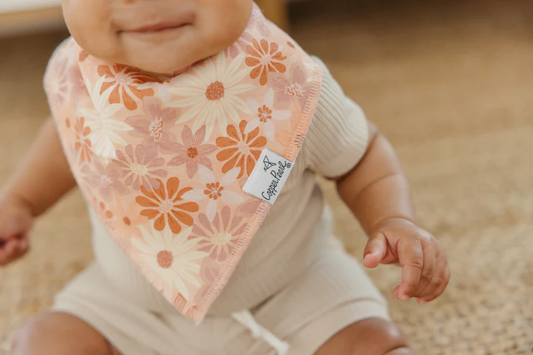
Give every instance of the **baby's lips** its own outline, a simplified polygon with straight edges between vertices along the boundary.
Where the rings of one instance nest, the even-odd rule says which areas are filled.
[[[0,240],[0,248],[2,248],[7,244],[7,240],[1,239]],[[22,234],[18,234],[14,235],[15,240],[16,239],[19,239],[20,240],[24,238],[24,235]]]

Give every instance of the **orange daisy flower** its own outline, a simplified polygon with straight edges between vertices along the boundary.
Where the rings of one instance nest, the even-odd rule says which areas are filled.
[[[275,72],[284,73],[286,70],[286,66],[280,62],[286,59],[279,50],[279,45],[274,42],[270,43],[266,40],[262,39],[260,45],[256,39],[252,39],[252,45],[248,45],[246,49],[249,55],[244,62],[250,67],[254,67],[250,74],[251,79],[255,79],[260,76],[260,85],[266,85],[268,80],[267,76],[269,72]]]
[[[153,96],[154,92],[152,88],[139,89],[138,86],[148,82],[157,82],[157,80],[141,72],[129,67],[122,65],[116,64],[112,66],[102,65],[98,66],[98,74],[106,79],[102,86],[100,93],[101,94],[111,88],[113,89],[109,97],[109,103],[114,104],[123,102],[125,107],[129,110],[135,110],[138,106],[135,100],[135,97],[141,100],[147,96]]]
[[[227,125],[227,131],[228,137],[219,137],[216,141],[217,146],[224,149],[219,152],[216,157],[220,161],[227,161],[223,167],[221,172],[226,173],[235,167],[240,167],[241,171],[237,178],[241,178],[245,172],[249,176],[252,172],[255,165],[261,154],[262,148],[266,146],[268,140],[263,136],[259,136],[259,127],[246,134],[245,132],[248,121],[242,120],[239,125],[239,130],[233,125]]]
[[[191,213],[199,210],[198,204],[193,202],[184,202],[182,197],[184,193],[192,190],[191,186],[179,190],[180,180],[174,177],[168,180],[166,186],[159,180],[159,188],[152,188],[151,192],[141,185],[141,190],[144,195],[136,197],[136,202],[141,206],[146,208],[140,214],[154,220],[155,218],[154,227],[157,231],[163,231],[167,224],[175,235],[180,233],[182,228],[181,224],[188,226],[193,225],[193,219],[187,212]]]
[[[91,163],[91,158],[93,154],[92,149],[92,143],[89,138],[91,131],[90,127],[85,127],[85,120],[82,116],[78,121],[75,128],[76,130],[76,136],[75,149],[79,156],[82,162],[86,161]]]

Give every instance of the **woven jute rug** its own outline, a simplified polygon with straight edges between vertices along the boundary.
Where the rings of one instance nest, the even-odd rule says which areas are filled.
[[[490,354],[533,354],[533,3],[528,0],[491,1],[396,2],[376,1],[336,1],[311,1],[291,5],[293,36],[310,52],[323,58],[348,94],[358,102],[394,145],[412,184],[420,224],[440,238],[449,255],[453,277],[446,293],[435,302],[421,306],[412,301],[404,303],[391,299],[392,290],[400,282],[400,270],[383,265],[369,273],[390,302],[391,313],[419,354]],[[32,235],[33,249],[25,259],[0,271],[0,339],[33,315],[48,308],[56,292],[91,260],[90,232],[84,204],[79,193],[73,192],[39,221]],[[62,32],[5,39],[0,40],[0,186],[24,154],[48,111],[41,87],[42,72],[51,52],[66,34]],[[365,238],[356,222],[336,196],[332,184],[324,183],[327,197],[335,212],[338,234],[357,258],[361,258]]]

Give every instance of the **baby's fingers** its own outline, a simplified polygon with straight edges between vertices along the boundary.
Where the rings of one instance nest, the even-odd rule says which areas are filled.
[[[450,278],[450,271],[445,257],[440,257],[434,275],[427,286],[418,297],[418,302],[421,304],[432,301],[438,297],[443,293],[447,286],[449,282]]]
[[[13,238],[6,240],[0,240],[0,266],[4,266],[14,261],[23,255],[28,251],[29,247],[29,243],[27,238],[17,239]]]
[[[395,296],[402,301],[409,299],[414,293],[419,283],[424,263],[422,244],[419,240],[412,238],[402,238],[398,243],[398,254],[400,265],[402,268],[402,282],[399,287],[395,291]]]
[[[364,251],[364,258],[363,263],[366,267],[370,268],[374,268],[378,266],[385,256],[387,252],[388,248],[388,243],[385,237],[382,233],[378,233],[378,234],[374,236],[368,241]]]
[[[0,249],[0,266],[3,266],[8,264],[13,261],[16,257],[16,256],[18,249],[18,242],[14,240],[10,240],[8,241],[4,241],[3,245]]]
[[[419,297],[419,295],[424,294],[424,291],[429,284],[435,273],[437,262],[437,254],[436,250],[438,247],[438,245],[434,246],[431,242],[429,242],[422,240],[423,256],[423,266],[419,283],[416,289],[413,294],[413,297]]]

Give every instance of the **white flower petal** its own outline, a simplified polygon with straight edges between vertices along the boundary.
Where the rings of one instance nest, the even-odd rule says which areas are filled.
[[[243,197],[239,194],[233,191],[227,190],[223,190],[221,198],[226,204],[231,205],[238,205],[244,203],[244,201]]]
[[[200,189],[192,189],[194,190],[187,191],[187,192],[183,194],[183,199],[187,200],[188,201],[197,202],[207,198],[207,195],[205,195],[204,190]]]
[[[198,94],[194,94],[186,96],[184,94],[183,97],[170,103],[169,106],[172,107],[177,107],[184,108],[192,106],[197,105],[200,103],[205,103],[207,100],[204,93],[200,93]]]
[[[173,283],[177,291],[180,293],[187,299],[189,298],[189,292],[185,284],[181,278],[179,277],[174,277],[172,280]]]
[[[177,240],[182,240],[187,241],[187,239],[190,235],[192,233],[193,227],[191,226],[189,227],[183,228],[181,232],[177,235],[174,236],[174,239]]]
[[[133,239],[132,242],[133,246],[134,246],[140,251],[146,254],[152,254],[154,251],[153,247],[148,245],[141,241],[137,239]]]
[[[274,102],[274,91],[273,89],[269,89],[269,90],[265,96],[264,99],[264,105],[265,105],[270,109],[272,109]]]
[[[204,125],[209,118],[209,117],[213,115],[213,112],[215,108],[215,104],[211,102],[206,103],[208,104],[203,104],[203,106],[199,111],[194,118],[194,123],[192,129],[192,130],[196,132],[200,127]],[[206,138],[209,138],[209,135],[206,134]],[[206,127],[207,131],[209,131],[209,127]]]
[[[273,141],[275,136],[275,127],[274,123],[270,120],[264,124],[264,131],[265,135],[269,140]]]
[[[193,70],[191,73],[183,74],[180,75],[172,79],[171,79],[170,83],[177,89],[181,89],[185,87],[193,87],[197,88],[205,86],[207,86],[207,83],[205,83],[197,76],[196,75],[196,71]]]
[[[247,123],[244,133],[247,134],[254,130],[255,129],[260,125],[260,119],[257,117]]]
[[[110,118],[115,114],[122,108],[121,105],[115,104],[111,104],[113,105],[109,105],[103,108],[98,112],[100,116],[101,116],[104,118]]]
[[[217,79],[221,80],[225,79],[224,75],[226,71],[226,60],[224,52],[222,51],[216,56],[215,63],[215,68],[217,75]]]
[[[250,91],[254,89],[255,88],[253,85],[249,84],[241,84],[233,86],[228,86],[228,94],[233,95],[237,95],[245,93]],[[225,92],[225,97],[227,97],[226,93]]]
[[[260,107],[259,103],[254,99],[252,98],[246,98],[245,101],[248,107],[251,111],[253,114],[257,113]]]
[[[227,187],[234,183],[237,179],[237,178],[240,173],[241,168],[233,168],[224,175],[220,181],[221,185],[225,187]]]
[[[194,118],[196,118],[199,112],[205,108],[205,104],[206,103],[202,102],[193,107],[188,109],[185,114],[181,115],[179,118],[179,122],[181,123],[185,123],[189,121]]]
[[[207,120],[205,124],[206,124],[206,139],[209,139],[211,136],[216,124],[217,120],[215,116],[213,115],[211,115]],[[222,115],[220,119],[226,119]],[[219,121],[219,125],[221,125],[220,123]]]
[[[218,80],[217,74],[216,67],[212,58],[208,58],[210,59],[205,60],[203,65],[205,66],[203,68],[199,66],[197,71],[196,69],[196,74],[202,81],[205,85],[205,87]]]
[[[185,260],[189,261],[196,260],[200,259],[206,256],[206,254],[205,252],[195,251],[190,251],[192,252],[188,252],[179,256],[180,260]],[[199,266],[196,264],[193,265],[196,266],[190,269],[195,269]],[[197,244],[197,242],[194,243]]]
[[[206,209],[206,215],[209,221],[212,222],[214,219],[215,218],[218,206],[218,204],[216,200],[212,199],[210,199],[207,204]]]
[[[240,98],[234,95],[226,95],[225,100],[229,103],[235,108],[245,113],[250,113],[250,111],[243,99]]]
[[[105,120],[103,123],[109,130],[114,131],[118,131],[125,132],[133,130],[133,127],[132,127],[124,122],[116,120],[108,119],[110,120]]]
[[[208,168],[202,165],[199,165],[198,169],[200,180],[203,185],[206,185],[212,183],[216,183],[216,179],[214,173]]]
[[[201,285],[198,280],[198,279],[192,276],[189,272],[183,271],[180,273],[185,280],[197,287],[200,287]],[[194,271],[196,271],[195,269]],[[198,268],[199,270],[199,267]]]
[[[282,121],[287,119],[291,117],[292,116],[292,112],[287,110],[275,110],[277,111],[273,111],[272,116],[273,119],[277,121]]]
[[[244,62],[244,54],[240,54],[239,56],[232,60],[226,71],[225,79],[228,86],[232,86],[240,82],[249,75],[249,71],[244,69],[239,71],[240,63]]]
[[[240,118],[240,117],[237,111],[233,105],[229,104],[227,100],[225,100],[220,102],[220,104],[222,108],[224,116],[227,118],[229,117],[232,121],[237,122],[239,122]]]

